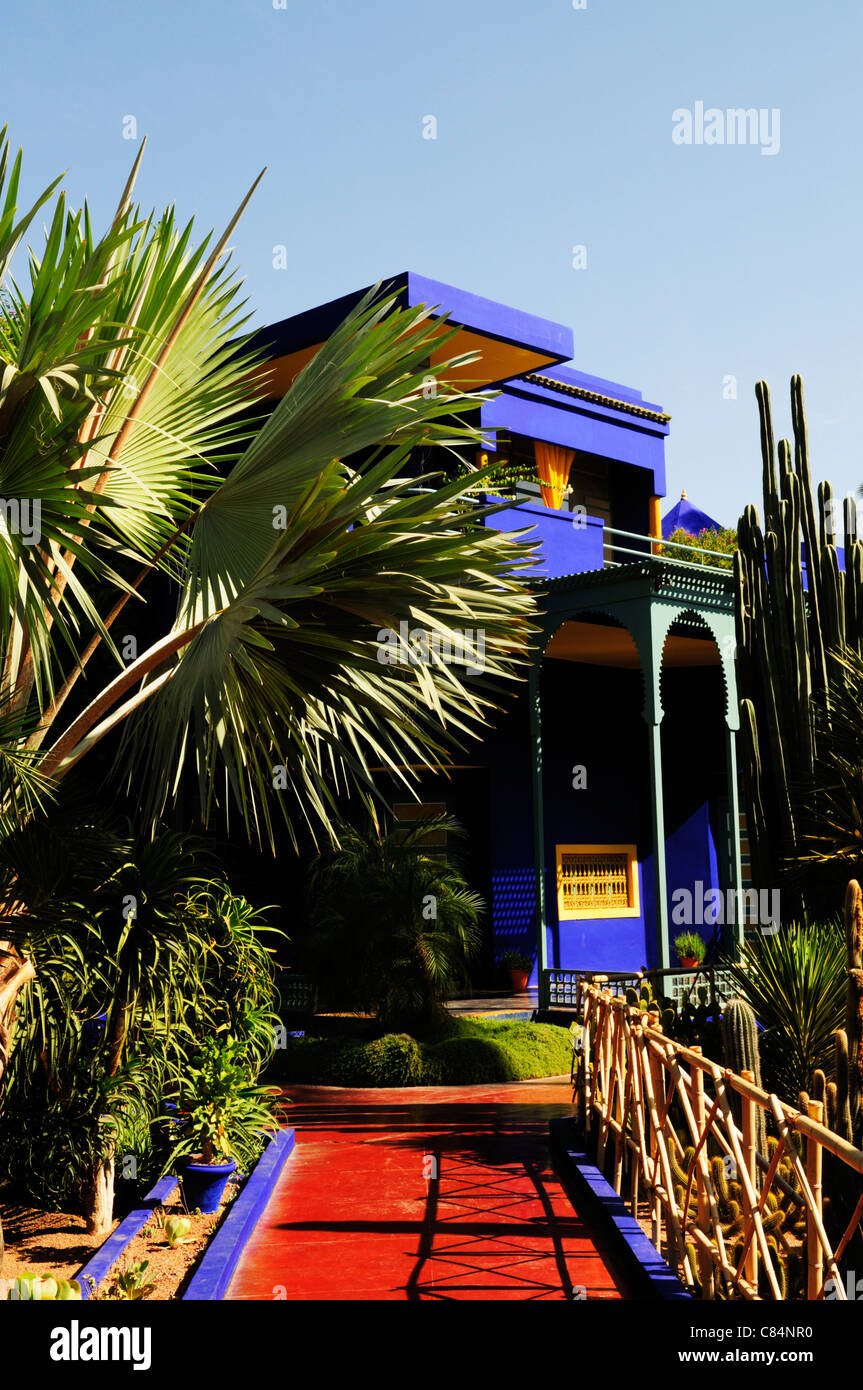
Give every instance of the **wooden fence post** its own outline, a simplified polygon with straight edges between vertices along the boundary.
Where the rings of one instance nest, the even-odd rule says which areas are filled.
[[[753,1191],[757,1194],[760,1186],[757,1156],[758,1115],[756,1102],[750,1097],[741,1096],[742,1118],[742,1150],[745,1165]],[[757,1241],[752,1240],[747,1251],[744,1267],[744,1276],[751,1285],[757,1289],[758,1283],[758,1252]],[[754,1085],[755,1081],[754,1073],[744,1069],[741,1074],[744,1080]]]
[[[700,1067],[693,1065],[691,1069],[692,1107],[699,1135],[703,1134],[706,1122],[706,1111],[704,1093],[704,1076]],[[698,1220],[699,1229],[707,1234],[710,1229],[709,1210],[709,1200],[706,1188],[701,1164],[696,1162],[695,1174]],[[711,1299],[713,1295],[713,1283],[714,1273],[713,1262],[708,1252],[699,1241],[698,1246],[699,1277],[702,1287],[702,1299]],[[700,1055],[703,1049],[692,1045],[690,1051]]]
[[[807,1300],[815,1302],[822,1287],[824,1262],[822,1249],[818,1234],[815,1212],[820,1219],[823,1212],[822,1185],[822,1146],[809,1135],[806,1140],[806,1175],[814,1200],[814,1211],[807,1207]],[[823,1122],[823,1103],[810,1100],[807,1105],[807,1115],[819,1124]]]

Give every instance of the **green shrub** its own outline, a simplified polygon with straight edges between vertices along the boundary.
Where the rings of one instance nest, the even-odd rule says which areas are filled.
[[[691,563],[698,563],[697,557],[688,551],[676,549],[678,545],[694,547],[710,553],[705,562],[714,567],[731,569],[733,565],[733,556],[738,544],[737,531],[733,528],[705,528],[696,534],[679,527],[666,538],[671,544],[660,548],[660,553],[672,559],[682,560]]]
[[[489,1084],[569,1073],[571,1058],[570,1031],[554,1025],[529,1023],[525,1021],[476,1019],[454,1019],[434,1038],[418,1041],[404,1034],[389,1034],[366,1042],[344,1037],[290,1039],[287,1048],[276,1055],[275,1073],[284,1083],[330,1085],[352,1087]]]

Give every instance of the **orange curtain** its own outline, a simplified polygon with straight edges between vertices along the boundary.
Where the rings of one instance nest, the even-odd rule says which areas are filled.
[[[549,508],[561,509],[565,490],[567,486],[570,469],[575,457],[575,451],[540,441],[535,441],[535,453],[538,479],[540,483],[543,504]]]

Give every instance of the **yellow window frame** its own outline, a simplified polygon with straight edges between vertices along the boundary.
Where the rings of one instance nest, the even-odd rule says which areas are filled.
[[[562,921],[636,917],[640,916],[640,903],[636,845],[628,844],[556,844],[556,873],[558,904],[558,919]],[[592,905],[577,908],[572,905],[572,894],[566,892],[565,860],[575,857],[597,861],[614,858],[618,861],[625,859],[626,890],[627,902],[625,906],[619,903],[608,906]],[[595,882],[601,884],[601,875],[597,875]],[[589,873],[583,882],[590,883]]]

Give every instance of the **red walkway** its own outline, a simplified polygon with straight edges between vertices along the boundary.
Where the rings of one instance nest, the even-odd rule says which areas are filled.
[[[291,1087],[290,1122],[297,1131],[296,1147],[233,1279],[228,1295],[230,1299],[348,1300],[548,1300],[621,1298],[612,1273],[572,1208],[550,1166],[545,1142],[549,1118],[570,1112],[568,1084],[530,1083],[500,1087],[420,1088],[405,1091]]]

